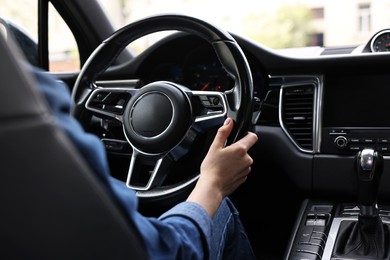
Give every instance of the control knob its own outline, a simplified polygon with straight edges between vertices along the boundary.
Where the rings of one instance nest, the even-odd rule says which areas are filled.
[[[348,142],[347,138],[344,136],[339,136],[334,139],[334,143],[338,149],[343,149],[347,146]]]

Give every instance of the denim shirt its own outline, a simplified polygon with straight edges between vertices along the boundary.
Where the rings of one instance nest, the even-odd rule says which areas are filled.
[[[92,169],[113,194],[116,199],[122,204],[130,220],[134,223],[142,238],[150,259],[206,259],[210,248],[210,243],[212,220],[201,206],[192,202],[183,202],[178,204],[166,212],[158,218],[143,216],[138,210],[138,198],[133,190],[129,189],[123,182],[110,176],[109,168],[105,150],[102,141],[96,136],[86,132],[75,118],[70,114],[72,103],[71,96],[67,87],[63,82],[54,78],[47,73],[33,67],[33,74],[36,78],[40,89],[44,95],[59,127],[64,130],[66,134],[78,149]]]

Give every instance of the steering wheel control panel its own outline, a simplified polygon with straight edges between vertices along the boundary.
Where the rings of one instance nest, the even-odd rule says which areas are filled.
[[[386,155],[390,154],[390,129],[366,129],[344,128],[323,128],[323,135],[321,147],[321,152],[328,154],[344,154],[348,155],[353,154],[365,148],[371,148],[382,153],[382,154]]]

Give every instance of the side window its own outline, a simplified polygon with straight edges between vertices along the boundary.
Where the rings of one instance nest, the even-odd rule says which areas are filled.
[[[2,6],[0,9],[0,13],[1,23],[4,25],[3,30],[7,37],[12,36],[19,45],[19,46],[25,55],[27,60],[34,65],[37,65],[38,61],[37,44],[37,1],[21,0],[6,0],[2,2]]]
[[[6,26],[7,33],[13,35],[29,62],[34,65],[38,65],[38,50],[37,46],[38,42],[38,0],[4,0],[0,9],[0,13],[1,23]],[[80,63],[77,45],[72,33],[54,7],[49,2],[49,33],[48,37],[49,41],[49,71],[54,72],[71,72],[80,70]]]
[[[49,70],[52,72],[65,72],[78,71],[80,68],[80,63],[78,50],[76,42],[73,35],[68,27],[64,21],[55,9],[50,3],[49,5]]]

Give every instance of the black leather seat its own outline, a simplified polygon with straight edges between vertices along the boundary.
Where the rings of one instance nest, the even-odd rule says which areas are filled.
[[[119,206],[91,171],[71,142],[67,138],[54,124],[45,101],[36,87],[31,75],[24,70],[16,56],[17,47],[9,44],[0,33],[0,193],[0,257],[4,259],[146,259],[145,251],[138,234]]]

